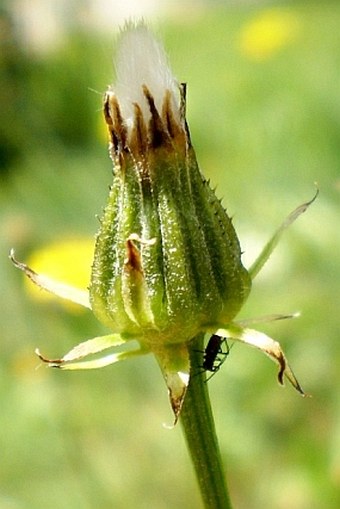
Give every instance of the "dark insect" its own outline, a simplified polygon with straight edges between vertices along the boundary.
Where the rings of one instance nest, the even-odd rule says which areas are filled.
[[[227,339],[216,335],[212,335],[208,342],[203,355],[203,362],[202,367],[204,371],[210,371],[212,374],[205,380],[207,381],[217,372],[225,361],[230,352],[230,348],[227,342]],[[223,349],[223,345],[227,345],[225,349]]]

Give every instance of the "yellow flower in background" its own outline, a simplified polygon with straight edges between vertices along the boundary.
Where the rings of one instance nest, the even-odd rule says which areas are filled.
[[[54,242],[32,252],[27,262],[36,269],[39,273],[47,275],[52,278],[64,281],[67,284],[76,288],[86,290],[88,287],[90,279],[91,265],[93,257],[94,245],[94,238],[80,237],[72,239],[64,239]],[[44,292],[27,280],[27,292],[34,298],[41,301],[56,299],[52,293]],[[65,300],[60,301],[75,310],[82,310],[79,306],[71,305]]]
[[[273,8],[258,13],[243,26],[240,33],[238,43],[241,52],[249,58],[253,60],[264,60],[269,58],[296,39],[299,31],[299,20],[297,14],[292,11],[285,9]]]

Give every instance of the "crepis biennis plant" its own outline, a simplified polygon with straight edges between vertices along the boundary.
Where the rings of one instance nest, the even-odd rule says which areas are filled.
[[[16,260],[12,251],[10,256],[16,267],[21,269],[38,287],[90,309],[99,320],[113,332],[107,335],[90,339],[80,344],[59,359],[45,359],[37,349],[38,356],[50,366],[63,370],[91,369],[106,366],[135,356],[151,353],[156,357],[168,388],[171,405],[177,421],[194,367],[190,365],[190,350],[193,338],[202,333],[233,339],[256,347],[279,364],[278,380],[282,384],[285,376],[301,395],[305,394],[289,365],[279,343],[260,332],[249,328],[251,321],[234,321],[249,294],[253,280],[269,257],[284,231],[305,211],[315,198],[294,210],[279,227],[249,270],[242,265],[239,241],[231,220],[206,179],[199,170],[186,119],[186,87],[172,76],[163,49],[143,24],[130,24],[121,31],[117,54],[117,83],[105,93],[103,110],[109,138],[109,152],[113,165],[113,181],[96,238],[89,291],[81,291],[52,280],[47,276],[38,274],[26,265]],[[118,352],[113,350],[132,340],[137,342],[138,348]],[[258,321],[281,319],[286,315],[271,315]],[[105,351],[105,356],[95,356]]]

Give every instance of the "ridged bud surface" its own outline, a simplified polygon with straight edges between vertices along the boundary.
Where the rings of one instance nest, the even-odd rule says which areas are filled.
[[[97,318],[111,329],[127,338],[135,337],[153,346],[187,341],[213,324],[229,323],[240,309],[250,290],[250,277],[241,262],[241,253],[238,239],[230,219],[199,170],[185,120],[185,86],[179,87],[178,111],[173,95],[169,90],[165,91],[161,111],[156,108],[152,92],[145,84],[142,89],[150,114],[147,120],[139,104],[134,103],[134,113],[131,125],[123,118],[118,98],[112,90],[105,95],[104,112],[110,136],[110,153],[113,163],[113,183],[97,237],[90,290],[91,306]]]

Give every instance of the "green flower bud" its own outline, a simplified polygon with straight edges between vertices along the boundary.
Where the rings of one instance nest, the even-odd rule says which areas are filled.
[[[155,355],[165,379],[176,421],[180,413],[192,371],[200,366],[191,366],[190,353],[196,340],[205,333],[214,335],[214,344],[218,346],[220,337],[241,341],[262,351],[279,365],[278,381],[282,384],[284,375],[301,395],[305,394],[290,367],[279,343],[264,334],[248,328],[251,323],[291,318],[297,315],[269,315],[256,320],[233,321],[250,292],[252,281],[268,259],[285,230],[306,210],[316,197],[296,208],[275,232],[247,273],[242,264],[240,245],[231,220],[198,168],[185,116],[186,88],[172,77],[163,51],[143,24],[127,26],[120,39],[117,67],[117,85],[105,94],[104,113],[110,140],[109,152],[113,163],[113,182],[97,236],[89,291],[80,290],[41,274],[15,259],[13,249],[9,255],[16,267],[23,271],[38,287],[92,310],[98,319],[111,329],[111,334],[87,340],[74,347],[60,359],[47,359],[37,349],[38,356],[52,367],[68,370],[100,368],[136,356],[151,352]],[[139,346],[98,357],[99,353],[122,346],[130,339],[137,340]],[[203,367],[209,370],[210,362]]]
[[[171,89],[164,89],[162,101],[157,107],[152,90],[141,82],[143,104],[134,103],[132,121],[128,121],[123,115],[119,97],[112,91],[107,92],[104,104],[104,112],[110,138],[110,153],[114,168],[113,183],[97,237],[90,289],[91,306],[95,315],[113,331],[127,337],[137,337],[148,345],[187,342],[201,331],[219,323],[229,323],[240,309],[250,290],[251,280],[241,261],[240,245],[232,222],[199,170],[185,118],[185,85],[179,87],[178,100]],[[147,105],[148,115],[144,113]]]

